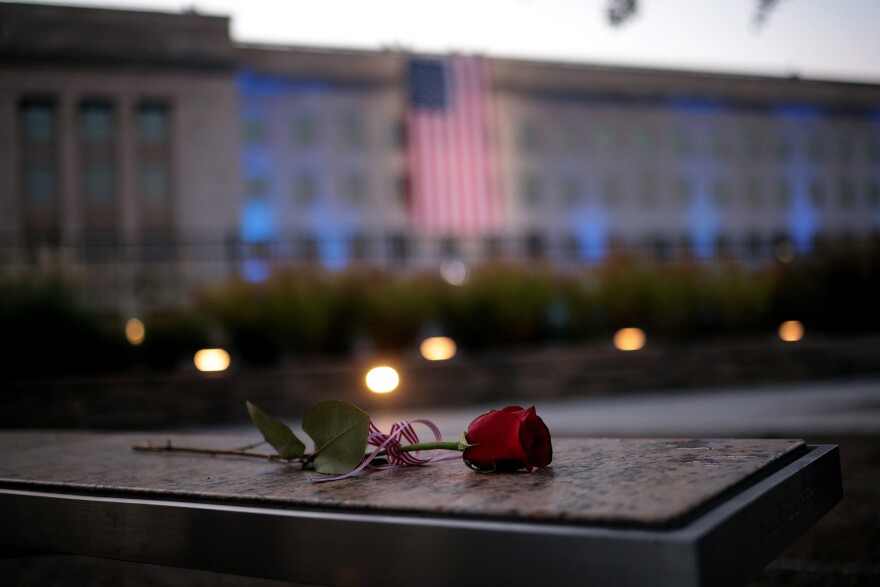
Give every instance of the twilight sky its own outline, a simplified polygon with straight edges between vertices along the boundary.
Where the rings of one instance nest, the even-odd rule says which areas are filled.
[[[778,75],[798,74],[804,77],[880,82],[880,0],[781,0],[764,27],[758,31],[753,23],[757,0],[640,0],[640,14],[621,28],[610,27],[605,16],[606,0],[448,0],[427,2],[416,0],[68,0],[54,0],[49,3],[146,9],[177,12],[193,7],[202,13],[232,16],[232,38],[242,42],[369,48],[397,45],[411,50],[479,52],[491,55],[594,63]]]

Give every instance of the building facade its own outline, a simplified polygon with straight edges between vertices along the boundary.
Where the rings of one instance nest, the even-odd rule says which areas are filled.
[[[5,273],[56,264],[107,291],[124,292],[146,304],[175,303],[201,284],[233,274],[259,282],[279,267],[311,263],[335,270],[366,263],[397,269],[431,269],[451,259],[475,264],[493,259],[542,260],[566,268],[594,264],[620,248],[653,258],[735,258],[751,262],[806,253],[831,242],[869,242],[880,229],[880,85],[539,62],[457,55],[417,55],[401,50],[364,51],[232,44],[228,19],[194,14],[168,14],[0,3],[0,252]]]
[[[220,264],[201,262],[202,258],[222,258],[224,240],[237,233],[241,194],[238,164],[237,94],[234,49],[229,40],[227,18],[28,5],[4,4],[0,6],[0,152],[0,252],[5,271],[61,270],[90,289],[94,303],[114,305],[118,299],[160,305],[180,303],[194,286],[223,275]]]

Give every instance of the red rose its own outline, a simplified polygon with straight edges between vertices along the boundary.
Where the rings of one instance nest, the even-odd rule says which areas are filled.
[[[491,471],[515,470],[525,468],[530,471],[535,467],[546,467],[552,461],[552,448],[549,430],[541,418],[537,416],[534,406],[526,409],[516,406],[512,406],[499,410],[493,410],[477,418],[471,422],[465,435],[467,445],[463,453],[465,463],[474,470]]]

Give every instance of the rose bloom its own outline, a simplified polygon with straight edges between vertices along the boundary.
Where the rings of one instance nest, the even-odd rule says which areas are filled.
[[[524,409],[518,406],[511,406],[500,410],[493,410],[477,418],[471,422],[464,437],[468,444],[463,453],[464,460],[469,467],[481,471],[511,471],[524,468],[530,471],[536,467],[547,467],[552,461],[552,448],[549,430],[541,418],[537,415],[534,407]]]

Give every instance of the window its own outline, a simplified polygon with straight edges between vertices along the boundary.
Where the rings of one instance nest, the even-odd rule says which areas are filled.
[[[715,239],[715,248],[718,255],[723,257],[728,256],[732,253],[733,245],[731,239],[728,235],[723,234],[719,234]]]
[[[689,180],[682,178],[677,181],[675,187],[676,198],[681,205],[685,205],[690,204],[692,188]]]
[[[566,178],[562,183],[563,200],[568,207],[573,207],[580,203],[581,199],[580,184],[576,178]]]
[[[536,154],[540,147],[539,142],[540,144],[539,134],[537,129],[531,122],[523,122],[520,127],[519,132],[519,144],[522,152],[528,154]]]
[[[528,175],[523,178],[522,189],[522,196],[524,203],[528,206],[533,208],[537,206],[541,203],[542,195],[542,187],[539,178],[533,175]]]
[[[391,145],[396,148],[401,148],[405,146],[406,142],[406,134],[403,122],[399,120],[394,120],[391,124]]]
[[[785,136],[780,135],[775,137],[775,152],[776,156],[779,161],[785,161],[789,160],[792,150],[791,140]]]
[[[582,139],[579,127],[570,121],[564,121],[560,123],[558,131],[561,151],[568,153],[574,153],[582,150]]]
[[[673,144],[676,154],[681,157],[687,157],[693,154],[693,142],[692,138],[686,129],[678,129],[673,136]]]
[[[654,139],[651,133],[645,129],[639,129],[634,136],[634,144],[636,152],[641,155],[647,155],[651,154],[654,148]]]
[[[727,148],[722,135],[718,129],[714,129],[709,132],[707,139],[708,143],[708,151],[712,157],[719,159],[723,158],[727,152]]]
[[[368,193],[366,178],[360,172],[354,172],[347,177],[345,185],[345,196],[349,203],[356,204],[361,204],[367,199]]]
[[[853,143],[850,137],[843,135],[837,135],[835,142],[835,149],[838,160],[842,162],[847,162],[852,160],[853,156]]]
[[[846,209],[851,209],[855,202],[855,193],[852,181],[848,178],[841,178],[839,181],[839,189],[838,198],[840,207]]]
[[[111,141],[113,133],[113,110],[111,104],[101,103],[85,103],[81,106],[80,113],[80,131],[82,140],[87,143],[94,144],[105,144]]]
[[[407,176],[403,175],[399,175],[394,182],[394,191],[393,191],[396,201],[401,206],[406,208],[409,204],[409,184]]]
[[[605,204],[610,207],[618,206],[620,199],[620,191],[616,181],[612,178],[609,178],[604,181],[602,188],[602,197]]]
[[[778,182],[777,189],[777,203],[779,208],[786,208],[790,204],[791,198],[791,188],[787,180],[783,179]]]
[[[763,257],[765,245],[761,235],[753,232],[748,235],[745,244],[748,256],[753,260],[757,260]]]
[[[166,230],[148,230],[143,233],[141,244],[141,260],[145,263],[166,263],[172,261],[175,257],[175,240],[173,234]]]
[[[503,244],[501,238],[496,235],[485,236],[483,240],[483,247],[485,255],[490,259],[497,259],[501,257],[503,249]]]
[[[350,238],[350,248],[352,259],[356,261],[361,262],[369,260],[371,255],[371,251],[370,242],[367,236],[362,234],[357,234]]]
[[[112,261],[114,257],[119,245],[116,233],[105,231],[89,231],[84,235],[83,242],[83,257],[85,261],[96,263]]]
[[[169,133],[169,109],[167,105],[160,103],[146,103],[139,106],[137,112],[137,121],[136,126],[138,139],[141,143],[150,144],[160,144],[168,141]]]
[[[657,260],[668,260],[672,258],[672,244],[669,239],[663,237],[663,236],[658,235],[653,237],[648,238],[646,242],[646,248],[650,248]],[[686,242],[686,237],[682,237],[680,240]],[[687,248],[688,244],[684,244],[685,248]]]
[[[364,147],[366,143],[366,130],[362,118],[358,113],[350,112],[344,116],[341,122],[342,126],[342,144],[347,147],[353,149],[358,149]]]
[[[459,256],[460,250],[458,241],[452,237],[443,237],[439,243],[440,255],[444,258],[454,258]]]
[[[53,204],[57,199],[57,182],[56,169],[51,165],[44,163],[32,163],[27,165],[25,172],[25,195],[28,203],[40,206]]]
[[[815,162],[821,161],[824,157],[825,151],[825,145],[822,137],[816,134],[811,134],[808,140],[808,153],[811,160]]]
[[[246,195],[249,197],[259,198],[266,197],[269,192],[269,182],[264,178],[251,178],[246,181]]]
[[[110,166],[105,163],[91,163],[84,168],[82,172],[82,193],[84,201],[90,206],[97,207],[105,207],[111,204],[114,198],[114,181],[113,172]]]
[[[23,137],[28,142],[46,142],[54,139],[56,122],[54,103],[47,101],[27,101],[22,104],[22,111]]]
[[[639,183],[639,193],[642,204],[646,207],[653,207],[656,203],[656,179],[650,174],[641,176]]]
[[[750,207],[754,209],[761,207],[761,205],[763,200],[762,187],[759,180],[755,177],[751,177],[746,180],[745,190],[746,194],[746,199]]]
[[[140,171],[139,176],[139,190],[141,198],[147,205],[154,206],[163,206],[169,204],[170,194],[169,178],[166,166],[160,163],[152,163],[143,166]]]
[[[244,121],[243,132],[245,142],[251,144],[258,144],[265,143],[268,138],[268,131],[266,122],[263,120],[255,118]]]
[[[292,136],[294,144],[300,147],[308,147],[314,145],[316,138],[316,126],[314,118],[306,113],[298,116],[292,121]]]
[[[535,260],[542,258],[546,252],[546,242],[542,235],[535,233],[531,233],[526,236],[526,250],[528,258]]]
[[[317,186],[316,181],[313,175],[309,173],[301,173],[294,179],[293,186],[293,196],[295,201],[301,205],[306,206],[311,204],[315,201],[317,194]]]
[[[720,207],[726,206],[729,202],[730,196],[728,188],[725,182],[719,179],[714,182],[712,189],[712,194],[715,204]]]
[[[825,187],[824,185],[819,179],[813,181],[810,187],[810,199],[814,206],[818,207],[822,207],[826,204]]]
[[[391,259],[393,264],[398,267],[403,267],[406,263],[408,259],[410,251],[410,244],[408,239],[402,235],[391,235],[389,238],[389,250]]]
[[[866,148],[868,161],[871,162],[876,163],[880,162],[880,139],[875,136],[869,136],[867,139],[867,143]]]
[[[616,142],[613,130],[609,128],[603,128],[595,131],[594,138],[594,142],[597,152],[606,155],[612,154],[616,149]]]
[[[745,157],[754,159],[761,155],[761,141],[759,135],[753,131],[746,131],[741,138],[741,145],[742,153]]]

